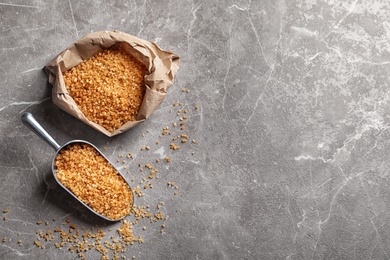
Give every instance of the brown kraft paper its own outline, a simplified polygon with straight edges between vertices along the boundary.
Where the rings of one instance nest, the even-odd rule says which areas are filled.
[[[159,106],[162,102],[166,94],[169,87],[173,84],[174,78],[179,68],[179,57],[171,52],[163,50],[154,43],[119,31],[99,31],[87,35],[79,39],[63,51],[44,67],[47,74],[49,83],[53,85],[52,92],[52,102],[65,111],[79,119],[86,124],[108,136],[114,136],[124,132],[147,119]],[[87,119],[67,91],[62,73],[70,69],[99,52],[110,47],[115,44],[121,44],[123,48],[146,66],[147,70],[145,80],[146,90],[143,101],[135,121],[130,121],[124,124],[120,127],[112,132],[97,124]]]

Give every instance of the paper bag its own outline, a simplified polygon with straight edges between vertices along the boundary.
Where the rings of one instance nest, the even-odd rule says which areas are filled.
[[[171,52],[163,50],[154,43],[119,31],[102,31],[89,34],[81,38],[67,48],[44,67],[47,74],[49,83],[53,85],[52,92],[52,102],[65,111],[79,119],[88,125],[110,137],[124,132],[147,119],[159,106],[162,102],[166,94],[169,87],[173,84],[174,78],[179,68],[179,57]],[[130,121],[124,124],[120,127],[112,132],[97,124],[87,119],[69,94],[65,85],[63,76],[63,72],[73,68],[81,62],[93,56],[97,53],[114,45],[115,44],[120,44],[124,46],[126,52],[132,55],[139,61],[144,64],[147,70],[144,80],[146,87],[144,98],[135,121]]]

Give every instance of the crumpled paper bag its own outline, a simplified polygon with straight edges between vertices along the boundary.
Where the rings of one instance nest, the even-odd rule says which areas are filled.
[[[166,94],[169,87],[173,84],[174,78],[179,68],[179,63],[180,57],[171,52],[163,50],[153,42],[147,41],[131,35],[116,30],[114,31],[100,31],[89,34],[79,39],[63,51],[44,67],[47,74],[49,83],[53,85],[52,92],[52,102],[65,111],[79,119],[83,122],[108,136],[114,136],[124,132],[147,119],[158,107],[162,102]],[[119,128],[111,132],[99,125],[87,119],[69,94],[65,85],[62,72],[66,71],[70,69],[99,52],[110,47],[115,44],[121,44],[124,49],[145,65],[147,69],[145,80],[146,89],[143,101],[135,121],[130,121],[126,123]]]

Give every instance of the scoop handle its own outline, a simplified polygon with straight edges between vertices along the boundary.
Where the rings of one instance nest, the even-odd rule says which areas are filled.
[[[57,151],[62,147],[48,134],[48,133],[37,121],[31,113],[27,112],[26,112],[22,114],[21,119],[24,124],[50,145]]]

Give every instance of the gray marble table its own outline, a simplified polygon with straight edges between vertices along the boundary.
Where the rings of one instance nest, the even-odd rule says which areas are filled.
[[[390,4],[386,1],[315,1],[309,0],[243,1],[85,1],[9,0],[0,3],[1,24],[0,45],[0,241],[0,259],[82,259],[77,253],[69,250],[70,242],[58,249],[59,234],[54,232],[48,242],[42,235],[59,228],[67,231],[72,222],[83,232],[99,228],[106,233],[103,242],[118,238],[117,230],[123,223],[105,223],[85,211],[54,182],[50,168],[54,151],[20,122],[20,115],[26,111],[31,112],[60,143],[73,139],[86,139],[100,148],[144,195],[136,198],[136,205],[143,207],[152,215],[161,213],[163,217],[154,221],[144,217],[133,226],[134,236],[142,236],[144,243],[136,243],[120,253],[119,257],[133,259],[390,259],[390,151]],[[46,63],[77,39],[91,32],[116,29],[155,42],[164,49],[172,51],[181,57],[180,70],[162,105],[147,121],[125,133],[113,138],[106,137],[82,123],[53,104],[51,100],[51,87],[42,68]],[[172,138],[185,132],[190,140],[175,151],[168,148]],[[177,109],[188,110],[185,131],[172,125],[181,123]],[[101,254],[93,248],[83,252],[85,259],[100,259]],[[145,163],[151,163],[159,170],[154,179],[149,179]],[[161,135],[164,126],[169,126],[170,135]],[[136,216],[130,215],[125,220],[133,222]],[[134,159],[125,157],[131,151]]]

